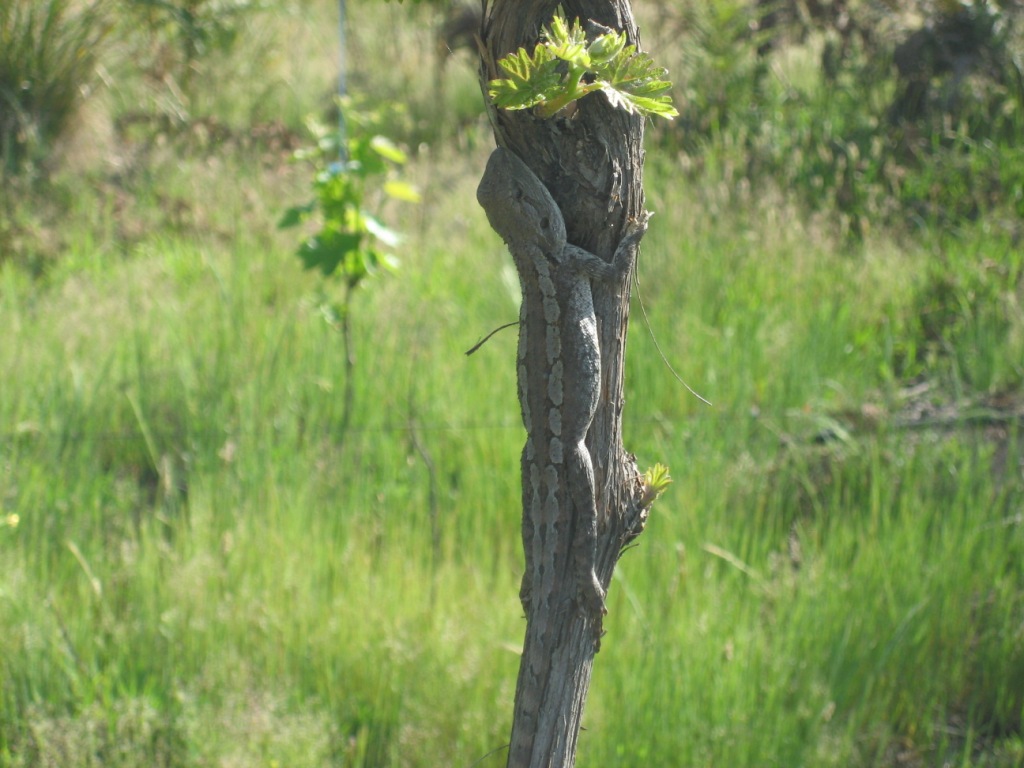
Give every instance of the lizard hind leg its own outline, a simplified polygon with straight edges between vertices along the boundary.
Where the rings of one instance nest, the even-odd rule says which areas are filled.
[[[529,616],[533,595],[533,571],[538,557],[534,551],[536,540],[536,527],[539,523],[537,516],[541,507],[540,494],[540,480],[538,468],[536,464],[531,441],[528,439],[521,456],[523,511],[521,530],[525,561],[525,566],[520,589],[520,599],[525,615]]]
[[[606,613],[605,592],[596,573],[597,535],[597,514],[592,459],[582,439],[567,451],[566,462],[568,484],[576,513],[574,522],[575,530],[573,549],[578,581],[585,607],[592,619],[597,622]]]

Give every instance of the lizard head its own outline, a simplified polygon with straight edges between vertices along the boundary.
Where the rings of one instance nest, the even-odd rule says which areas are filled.
[[[566,241],[564,218],[549,191],[525,163],[509,150],[499,147],[492,153],[477,191],[477,199],[486,212],[490,224],[512,249],[520,245],[539,246],[547,256],[558,257]]]

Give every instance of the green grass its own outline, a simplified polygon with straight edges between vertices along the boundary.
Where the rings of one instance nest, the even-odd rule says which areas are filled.
[[[409,234],[400,274],[371,286],[356,298],[357,406],[348,432],[341,433],[344,362],[340,340],[315,309],[316,279],[300,271],[292,233],[274,231],[281,210],[307,196],[300,167],[255,162],[245,149],[189,154],[160,148],[123,179],[75,169],[49,183],[66,197],[66,220],[40,260],[0,259],[0,638],[0,766],[468,766],[507,742],[521,637],[518,460],[523,434],[515,400],[513,331],[502,332],[469,359],[462,352],[517,311],[511,262],[472,197],[487,152],[485,128],[469,127],[458,141],[463,153],[435,146],[409,170],[425,188],[424,205],[388,217]],[[1020,405],[1024,335],[1020,249],[991,222],[909,240],[879,230],[851,249],[823,215],[809,216],[780,194],[752,195],[713,167],[687,178],[672,159],[651,151],[646,179],[653,224],[640,261],[641,291],[654,333],[679,373],[715,406],[692,398],[662,364],[635,307],[627,360],[626,443],[643,465],[667,463],[676,482],[656,505],[647,531],[618,568],[580,743],[581,766],[1024,766],[1024,452],[1018,422],[977,419],[1007,401]],[[955,415],[925,429],[915,412]],[[373,25],[402,18],[384,5]],[[304,23],[322,30],[327,7]],[[500,750],[478,765],[504,764]]]
[[[106,7],[102,1],[76,4],[63,0],[45,0],[41,2],[11,0],[0,7],[0,103],[0,172],[16,171],[26,164],[41,159],[72,121],[76,108],[93,84],[97,48],[101,48],[109,30]]]

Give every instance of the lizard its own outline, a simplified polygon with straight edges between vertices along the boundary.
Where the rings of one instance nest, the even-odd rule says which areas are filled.
[[[504,239],[515,264],[522,288],[517,359],[517,388],[527,439],[521,457],[523,497],[523,541],[526,563],[520,597],[528,617],[538,601],[553,599],[560,559],[571,557],[576,579],[576,595],[594,630],[598,648],[606,596],[596,572],[597,515],[593,465],[585,440],[599,401],[601,384],[601,363],[591,282],[625,281],[647,226],[648,212],[630,220],[611,263],[567,241],[565,218],[549,191],[525,163],[510,150],[498,146],[490,156],[476,195],[493,229]],[[570,545],[554,529],[571,524],[575,534]],[[565,513],[570,504],[576,515]]]

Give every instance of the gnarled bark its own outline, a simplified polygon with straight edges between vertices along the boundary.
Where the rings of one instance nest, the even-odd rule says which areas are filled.
[[[609,261],[623,235],[624,223],[642,213],[643,118],[612,108],[600,93],[579,101],[570,115],[541,120],[528,111],[492,113],[496,142],[522,158],[550,192],[564,215],[569,242]],[[585,614],[563,600],[552,605],[528,605],[526,635],[517,686],[512,736],[507,765],[511,768],[561,768],[574,765],[579,731],[597,645]],[[601,359],[601,397],[586,440],[594,470],[598,518],[597,575],[606,591],[623,547],[642,531],[646,518],[636,463],[622,445],[623,376],[629,304],[628,282],[592,285]],[[482,19],[482,77],[485,81],[501,76],[494,62],[522,46],[533,49],[541,28],[549,23],[559,3],[552,0],[494,0]],[[630,43],[638,44],[638,33],[628,0],[573,0],[561,3],[569,19],[591,20],[627,33]],[[572,579],[572,562],[557,565],[556,572]],[[543,360],[543,348],[526,352]],[[568,541],[557,550],[568,553],[573,549]],[[572,530],[561,530],[560,535],[572,537]]]

